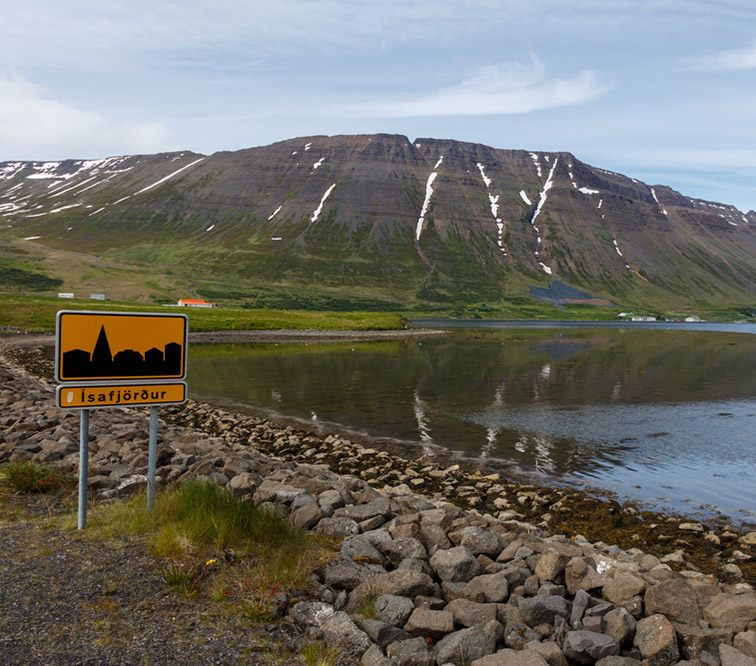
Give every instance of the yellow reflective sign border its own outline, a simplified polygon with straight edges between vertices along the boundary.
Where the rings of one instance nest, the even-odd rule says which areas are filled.
[[[181,404],[187,401],[187,384],[183,382],[163,384],[133,383],[103,384],[99,385],[87,384],[68,384],[58,386],[56,392],[56,406],[61,409],[84,409],[127,406],[153,406],[169,404]]]
[[[188,317],[184,314],[81,311],[64,311],[57,312],[56,323],[55,375],[57,382],[93,382],[182,380],[186,378],[188,332]]]

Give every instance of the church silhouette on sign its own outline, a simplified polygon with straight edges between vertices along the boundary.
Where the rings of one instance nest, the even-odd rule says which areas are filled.
[[[114,356],[111,351],[104,326],[102,326],[94,350],[90,353],[79,348],[62,353],[62,362],[61,377],[72,378],[87,378],[150,377],[180,377],[182,373],[182,345],[177,343],[167,343],[162,351],[155,347],[147,350],[143,356],[140,352],[130,349],[119,350]]]

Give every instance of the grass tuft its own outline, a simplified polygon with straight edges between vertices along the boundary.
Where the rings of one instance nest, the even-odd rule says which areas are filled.
[[[308,666],[335,666],[338,662],[340,655],[340,650],[335,646],[329,646],[321,642],[312,642],[306,644],[301,648],[300,653]]]
[[[14,491],[33,494],[45,493],[62,488],[66,480],[59,470],[33,461],[11,462],[3,468],[0,477],[4,486]]]
[[[286,589],[307,587],[310,573],[332,555],[305,532],[290,526],[284,518],[239,499],[220,485],[204,480],[192,480],[169,488],[157,495],[153,512],[147,512],[144,494],[137,495],[128,502],[106,505],[93,512],[90,524],[93,529],[111,533],[127,533],[146,534],[159,574],[166,585],[182,596],[189,597],[203,595],[244,615],[254,622],[271,621],[280,610],[278,593]]]

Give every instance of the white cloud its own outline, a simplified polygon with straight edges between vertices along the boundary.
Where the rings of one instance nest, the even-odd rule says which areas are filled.
[[[0,160],[7,159],[35,160],[80,157],[98,157],[115,154],[147,153],[168,150],[172,147],[168,130],[161,123],[147,123],[125,124],[109,120],[95,111],[79,109],[52,98],[46,90],[19,75],[0,72]]]
[[[732,71],[756,69],[756,40],[751,45],[741,48],[721,51],[721,52],[688,60],[689,65],[694,69],[709,71]]]
[[[585,70],[570,79],[547,78],[545,68],[541,61],[534,57],[530,64],[510,63],[482,66],[470,77],[458,84],[444,88],[432,94],[409,101],[379,102],[350,105],[345,109],[348,115],[379,117],[449,116],[478,115],[520,114],[544,109],[582,104],[594,99],[605,93],[611,86],[600,83],[593,71]]]

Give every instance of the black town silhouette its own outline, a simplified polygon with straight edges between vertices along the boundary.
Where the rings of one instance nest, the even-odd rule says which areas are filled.
[[[179,377],[182,373],[182,345],[174,342],[166,344],[163,351],[155,347],[147,350],[143,357],[140,352],[130,349],[124,349],[112,355],[104,326],[103,325],[92,353],[79,349],[74,349],[63,353],[61,377],[69,378],[126,377],[156,376]]]

